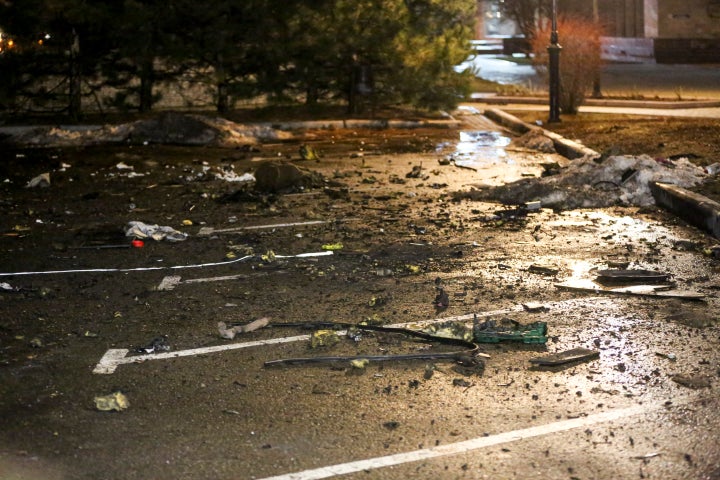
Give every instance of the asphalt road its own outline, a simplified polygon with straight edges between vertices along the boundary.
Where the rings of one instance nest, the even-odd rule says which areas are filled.
[[[348,191],[311,188],[290,195],[223,198],[238,188],[199,172],[230,165],[239,173],[265,159],[297,155],[297,144],[275,144],[250,153],[198,149],[117,147],[109,150],[54,150],[32,157],[3,158],[16,169],[3,186],[1,281],[8,284],[0,294],[0,478],[63,479],[122,479],[509,478],[583,479],[600,478],[720,478],[718,281],[719,261],[703,253],[715,241],[658,208],[623,207],[559,212],[544,208],[513,217],[497,205],[454,196],[505,179],[541,174],[543,163],[560,159],[498,142],[462,168],[438,162],[456,149],[458,131],[446,130],[443,141],[433,133],[407,134],[390,152],[388,132],[315,132],[304,139],[325,153],[320,161],[300,164],[344,184]],[[223,339],[216,322],[244,323],[270,316],[270,322],[375,321],[417,329],[450,321],[470,325],[477,321],[510,319],[524,324],[546,322],[548,341],[540,344],[481,343],[481,361],[415,360],[372,362],[363,367],[346,362],[266,366],[267,361],[297,357],[434,353],[458,348],[401,339],[396,335],[366,334],[356,342],[341,334],[337,345],[309,348],[309,329],[269,327]],[[596,271],[619,265],[669,273],[676,289],[705,295],[702,300],[566,290],[557,283],[594,278]],[[86,249],[125,222],[140,217],[189,232],[184,243],[147,242],[144,248]],[[581,347],[595,351],[596,357],[553,367],[535,367],[531,359]],[[72,164],[45,189],[26,189],[22,178],[63,161]],[[121,391],[128,403],[121,411],[100,411],[95,398]],[[481,116],[465,120],[468,130],[510,135]],[[160,335],[168,335],[169,351],[136,352]],[[131,176],[116,167],[122,161],[140,175]],[[448,294],[448,305],[439,296],[439,287]]]

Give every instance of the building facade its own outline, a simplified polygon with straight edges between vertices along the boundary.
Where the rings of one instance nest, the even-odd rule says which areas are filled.
[[[608,60],[623,61],[655,61],[663,63],[688,63],[709,62],[720,63],[720,0],[557,0],[558,15],[577,15],[598,21],[602,24],[605,31],[603,54]],[[485,36],[511,36],[517,33],[511,24],[497,15],[497,8],[492,6],[499,0],[479,0],[479,33]]]

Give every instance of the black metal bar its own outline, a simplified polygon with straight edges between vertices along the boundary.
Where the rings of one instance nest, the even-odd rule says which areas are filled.
[[[560,66],[559,64],[561,47],[558,42],[557,19],[557,0],[553,0],[552,5],[552,28],[550,40],[550,44],[547,48],[549,56],[549,116],[548,123],[554,123],[560,122]]]

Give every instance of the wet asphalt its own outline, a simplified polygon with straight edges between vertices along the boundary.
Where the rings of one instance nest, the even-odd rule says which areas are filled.
[[[1,329],[0,474],[2,478],[114,479],[509,478],[585,479],[598,478],[718,478],[720,461],[718,279],[718,261],[705,253],[714,240],[661,209],[629,207],[558,212],[546,208],[508,217],[497,204],[453,199],[452,193],[541,172],[551,155],[508,149],[504,137],[513,135],[479,114],[464,119],[463,138],[453,131],[441,150],[404,154],[371,153],[370,137],[309,167],[346,183],[349,192],[310,191],[281,197],[277,204],[255,199],[232,205],[214,201],[225,187],[217,181],[168,181],[171,164],[190,178],[203,161],[171,159],[160,149],[138,155],[136,150],[85,158],[86,182],[59,182],[54,193],[29,191],[13,183],[3,186],[11,215],[3,220],[4,271],[111,268],[106,272],[1,276],[11,289],[0,294]],[[510,319],[525,325],[544,321],[548,338],[542,343],[503,342],[480,344],[477,361],[400,360],[353,365],[348,362],[266,366],[265,362],[296,357],[385,355],[445,351],[453,347],[402,340],[395,335],[366,335],[356,342],[341,334],[336,344],[312,349],[306,328],[263,328],[225,339],[218,333],[217,320],[244,323],[266,316],[275,321],[374,321],[416,329],[451,321],[472,327],[474,321]],[[30,226],[61,233],[74,224],[64,205],[101,223],[125,218],[128,203],[180,229],[187,218],[190,240],[173,246],[160,242],[139,250],[69,252],[66,246],[15,227],[20,218],[55,218],[50,224]],[[651,294],[580,292],[557,287],[560,282],[595,278],[597,271],[619,266],[665,272],[673,281]],[[462,166],[441,165],[438,160],[464,142],[489,138],[491,144]],[[592,349],[593,356],[557,366],[536,366],[536,358],[577,348]],[[149,176],[132,177],[103,176],[119,160],[148,166]],[[118,411],[101,411],[95,397],[122,392]],[[702,300],[663,296],[668,290],[700,293]],[[328,252],[340,241],[345,247],[331,254],[294,258],[296,254]],[[267,257],[242,262],[248,246]],[[105,210],[93,207],[94,194],[108,202]],[[234,159],[235,166],[252,165],[252,158]],[[203,266],[177,270],[163,268],[190,264]],[[171,348],[165,352],[161,335],[167,335]],[[200,225],[216,232],[200,236]],[[413,165],[426,174],[411,177]],[[269,251],[289,258],[267,259]],[[449,295],[440,304],[439,287]]]

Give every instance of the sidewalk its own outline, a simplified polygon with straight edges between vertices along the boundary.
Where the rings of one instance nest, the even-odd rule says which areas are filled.
[[[605,96],[640,97],[639,91],[646,100],[598,99],[588,99],[578,110],[582,113],[604,113],[657,116],[720,118],[720,65],[609,64],[604,67],[601,78],[602,91]],[[657,183],[651,186],[656,203],[715,237],[720,239],[720,203],[706,197],[673,185]],[[473,96],[473,106],[488,105],[485,115],[513,130],[523,132],[531,127],[512,116],[511,111],[532,110],[540,111],[549,109],[547,94],[535,97],[517,97],[477,94]],[[520,85],[538,85],[538,77],[532,68],[490,56],[478,56],[473,61],[473,65],[479,69],[478,74],[483,78],[501,83],[510,83]],[[561,137],[556,138],[546,131],[546,135],[552,137],[556,146],[569,158],[578,158],[584,155],[593,155],[593,151],[585,151],[583,146]],[[659,101],[655,97],[668,100]],[[689,95],[697,96],[691,99]]]
[[[643,115],[720,118],[720,65],[714,64],[680,65],[615,63],[604,65],[601,75],[601,89],[604,96],[615,98],[589,99],[580,108],[580,113],[619,113]],[[517,64],[494,55],[475,56],[462,66],[475,68],[479,77],[502,84],[523,86],[538,95],[530,97],[514,97],[489,94],[475,94],[472,99],[477,103],[493,105],[507,105],[510,110],[542,110],[548,108],[547,89],[543,82],[531,66]]]

